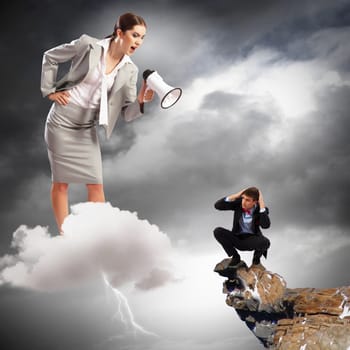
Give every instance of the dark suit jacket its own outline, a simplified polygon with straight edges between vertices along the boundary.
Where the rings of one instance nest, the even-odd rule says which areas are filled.
[[[219,210],[233,210],[234,214],[232,232],[236,234],[240,234],[240,228],[239,221],[242,215],[243,210],[242,209],[242,197],[230,202],[225,201],[225,197],[218,200],[215,204],[215,208]],[[258,204],[253,213],[253,232],[257,234],[262,235],[260,227],[266,229],[270,227],[269,211],[267,207],[264,213],[260,213],[260,208]]]

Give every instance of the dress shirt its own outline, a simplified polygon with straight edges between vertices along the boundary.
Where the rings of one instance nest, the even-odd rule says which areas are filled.
[[[250,234],[254,233],[252,228],[253,212],[254,211],[256,206],[253,207],[253,208],[249,210],[249,213],[243,211],[240,220],[239,219],[240,229],[241,233],[245,233]]]
[[[252,209],[249,210],[249,213],[247,212],[242,211],[242,215],[239,221],[240,228],[240,232],[242,233],[251,234],[255,233],[253,231],[252,225],[253,213],[256,208],[256,204]],[[265,212],[266,208],[260,208],[260,211],[258,212],[262,213]],[[226,202],[230,202],[231,201],[228,196],[224,198]]]
[[[106,67],[106,57],[111,38],[106,38],[96,43],[103,48],[100,60],[98,64],[84,79],[84,80],[70,90],[70,102],[84,108],[91,108],[98,109],[100,106],[99,119],[99,125],[108,125],[108,93],[111,89],[117,76],[119,70],[125,63],[132,62],[129,56],[125,55],[112,71],[108,74],[105,73]]]

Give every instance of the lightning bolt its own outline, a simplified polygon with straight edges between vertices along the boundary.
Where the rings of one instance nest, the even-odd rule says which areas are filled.
[[[127,329],[131,329],[135,337],[137,333],[150,336],[158,337],[158,335],[145,329],[135,321],[134,316],[129,305],[127,298],[117,289],[112,286],[103,272],[102,275],[103,279],[106,286],[111,289],[118,303],[118,309],[116,313],[113,318],[116,319],[120,319]]]

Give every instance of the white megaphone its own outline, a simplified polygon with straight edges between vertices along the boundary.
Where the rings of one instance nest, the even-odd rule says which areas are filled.
[[[148,88],[156,92],[161,100],[161,107],[164,109],[170,108],[172,106],[178,101],[182,94],[182,88],[175,88],[165,83],[161,76],[157,72],[153,70],[148,70],[143,71],[143,78],[146,82]]]

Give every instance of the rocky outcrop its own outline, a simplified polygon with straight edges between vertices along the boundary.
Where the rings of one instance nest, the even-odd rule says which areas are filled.
[[[262,265],[244,266],[234,270],[227,270],[229,259],[225,259],[215,267],[215,271],[229,279],[224,282],[223,292],[227,295],[226,303],[235,309],[239,316],[260,341],[265,348],[277,350],[350,350],[350,287],[332,288],[327,289],[303,288],[289,289],[284,279],[279,275],[266,270]]]

